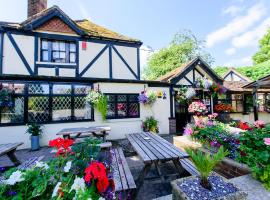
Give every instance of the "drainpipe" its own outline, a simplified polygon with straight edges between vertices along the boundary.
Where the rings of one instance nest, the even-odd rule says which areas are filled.
[[[258,111],[257,96],[257,90],[259,87],[259,85],[257,81],[256,84],[253,88],[252,94],[253,98],[253,103],[254,117],[254,121],[257,121],[258,119]]]

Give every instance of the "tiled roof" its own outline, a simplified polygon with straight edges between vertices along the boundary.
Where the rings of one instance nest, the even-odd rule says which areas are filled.
[[[243,87],[250,83],[251,82],[239,81],[224,81],[223,84],[224,87],[231,91],[238,92],[244,92],[246,91],[251,92],[252,90],[252,88],[245,88]],[[270,92],[270,89],[258,89],[259,92]]]
[[[3,26],[7,27],[6,26],[18,29],[22,29],[26,27],[37,20],[55,11],[57,11],[67,18],[86,34],[87,36],[92,37],[105,39],[110,40],[117,40],[135,43],[141,43],[141,41],[137,39],[131,38],[120,34],[98,25],[90,21],[85,19],[83,20],[79,20],[75,21],[69,18],[69,16],[64,13],[58,6],[53,6],[40,12],[30,17],[26,20],[21,23],[0,22],[0,27]]]
[[[85,31],[89,36],[100,37],[111,39],[122,40],[127,41],[140,42],[140,40],[134,39],[120,34],[116,32],[110,30],[106,28],[96,24],[86,19],[82,20],[79,20],[75,21],[79,27]]]

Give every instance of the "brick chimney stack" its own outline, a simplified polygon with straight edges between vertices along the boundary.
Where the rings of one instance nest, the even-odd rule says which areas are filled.
[[[47,0],[28,0],[28,18],[42,11],[43,10],[47,9]]]

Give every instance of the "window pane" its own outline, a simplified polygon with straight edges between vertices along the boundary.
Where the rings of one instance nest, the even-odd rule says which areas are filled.
[[[64,52],[60,52],[60,57],[61,59],[65,59],[66,57],[66,53]]]
[[[91,86],[83,85],[75,85],[74,88],[74,93],[77,94],[86,94],[87,95],[91,90]]]
[[[129,106],[129,116],[131,117],[135,117],[139,115],[139,104],[137,103],[131,103]]]
[[[60,96],[58,97],[53,97],[53,110],[52,117],[53,121],[60,121],[71,120],[71,97]]]
[[[117,99],[118,102],[127,101],[127,95],[119,95],[118,94]]]
[[[48,41],[46,40],[42,40],[42,49],[46,49],[47,51],[48,47]]]
[[[24,93],[24,89],[25,85],[24,84],[12,83],[6,82],[8,83],[0,83],[0,90],[1,96],[5,95],[3,93],[9,94],[11,93],[22,94]],[[1,97],[0,100],[1,102]]]
[[[60,52],[53,52],[53,59],[59,59],[60,57]]]
[[[49,98],[47,97],[41,96],[43,97],[29,97],[28,102],[28,118],[29,122],[40,122],[40,123],[49,121]]]
[[[130,95],[129,97],[129,101],[132,102],[138,102],[138,95]]]
[[[118,115],[119,117],[123,117],[127,116],[127,104],[125,103],[118,103],[117,105]]]
[[[59,42],[52,42],[52,49],[55,51],[59,51]]]
[[[107,98],[109,102],[115,101],[115,95],[107,95]]]
[[[49,61],[49,55],[48,51],[42,51],[42,61]]]
[[[75,97],[75,102],[74,109],[75,107],[74,113],[76,121],[77,120],[87,119],[91,119],[91,107],[89,103],[87,103],[85,97]]]
[[[59,85],[55,84],[54,86],[53,84],[53,94],[71,94],[71,85],[65,84],[67,85],[62,84],[64,85]]]
[[[70,43],[70,52],[76,52],[76,45],[74,43]]]
[[[1,123],[22,123],[24,120],[24,97],[12,97],[11,96],[10,101],[4,102],[1,103]]]
[[[110,118],[112,118],[116,116],[115,109],[115,104],[113,103],[108,103],[107,117]]]
[[[66,49],[66,44],[64,42],[60,42],[60,51],[65,51]]]
[[[72,63],[76,62],[76,54],[74,53],[70,53],[70,62],[74,62]]]
[[[49,94],[49,85],[47,84],[29,84],[29,89],[28,87],[29,93],[30,94]]]

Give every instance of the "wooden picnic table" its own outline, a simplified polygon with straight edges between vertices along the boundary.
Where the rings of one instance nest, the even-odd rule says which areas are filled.
[[[63,129],[59,132],[56,134],[63,136],[63,138],[75,139],[79,138],[83,138],[93,136],[100,138],[102,137],[104,142],[106,141],[106,136],[108,135],[108,131],[112,130],[111,129],[110,127],[106,126],[98,126],[94,127],[90,127],[86,128],[87,127],[71,128],[67,128]]]
[[[15,154],[15,152],[18,146],[22,145],[24,143],[20,142],[22,143],[12,143],[4,144],[0,144],[0,156],[5,155],[7,155],[9,158],[14,164],[14,166],[17,166],[21,164],[21,163],[17,158]]]
[[[169,142],[157,135],[147,132],[142,133],[128,134],[127,138],[133,147],[144,163],[144,167],[139,175],[138,180],[137,178],[136,183],[138,190],[142,186],[143,182],[152,166],[156,168],[158,175],[164,182],[164,177],[160,169],[160,163],[170,161],[172,161],[176,168],[179,175],[185,172],[185,171],[179,160],[187,158],[190,156],[188,154],[182,151]]]

